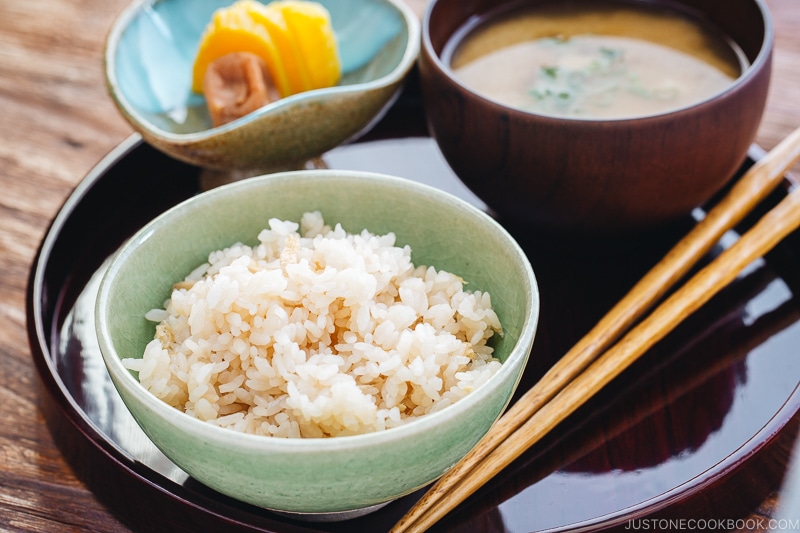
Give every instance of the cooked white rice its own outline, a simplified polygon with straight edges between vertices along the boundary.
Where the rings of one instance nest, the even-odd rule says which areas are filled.
[[[495,332],[503,334],[488,293],[464,291],[464,281],[456,275],[412,263],[410,247],[395,247],[395,235],[348,234],[338,225],[334,228],[325,225],[320,212],[306,213],[299,223],[274,219],[258,236],[260,244],[254,248],[241,244],[211,253],[208,261],[175,286],[164,308],[148,313],[147,318],[158,323],[154,340],[148,344],[142,358],[123,359],[126,368],[138,372],[139,380],[148,390],[169,404],[207,422],[243,432],[282,437],[329,437],[385,430],[452,404],[486,381],[501,367],[486,342]]]

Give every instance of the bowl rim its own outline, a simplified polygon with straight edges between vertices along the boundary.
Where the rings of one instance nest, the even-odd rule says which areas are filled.
[[[134,19],[144,10],[160,2],[177,0],[133,0],[116,17],[107,34],[103,52],[103,68],[107,91],[122,113],[148,135],[176,144],[201,142],[235,130],[266,115],[285,112],[287,107],[304,104],[308,105],[322,100],[329,95],[345,95],[377,90],[401,81],[415,63],[420,51],[421,33],[421,23],[418,16],[401,0],[372,0],[391,6],[400,13],[408,33],[408,40],[402,57],[394,69],[384,76],[368,81],[347,85],[342,85],[306,91],[285,97],[270,103],[232,122],[200,131],[185,133],[175,133],[160,128],[145,118],[125,97],[116,74],[116,55],[121,37]],[[227,0],[231,5],[235,0]]]
[[[422,17],[421,53],[427,57],[433,67],[446,79],[479,100],[485,105],[497,107],[507,113],[529,115],[545,121],[591,124],[612,123],[628,123],[645,121],[690,111],[707,103],[723,97],[737,90],[760,71],[771,58],[774,47],[775,32],[771,13],[764,0],[750,0],[758,9],[762,16],[764,35],[756,58],[748,64],[745,70],[722,90],[691,104],[657,113],[625,117],[597,118],[554,115],[524,110],[501,103],[471,89],[453,76],[452,70],[435,51],[430,36],[430,21],[433,11],[442,0],[430,0]],[[675,9],[670,1],[656,0],[652,1],[626,0],[628,4],[663,5],[670,9]],[[522,7],[527,0],[516,1],[511,0],[506,6]],[[463,28],[463,24],[456,29],[456,32]],[[470,18],[465,23],[470,23]]]
[[[176,427],[195,435],[199,435],[211,442],[254,452],[267,450],[297,453],[342,452],[404,440],[431,430],[445,420],[467,416],[474,406],[481,402],[486,392],[497,389],[505,380],[513,378],[516,389],[528,360],[538,326],[540,311],[540,294],[536,277],[526,254],[519,244],[502,225],[483,211],[450,193],[410,179],[375,172],[321,169],[273,173],[223,185],[187,199],[154,218],[129,238],[114,255],[102,277],[95,305],[95,326],[102,357],[116,387],[121,387],[137,398],[149,410]],[[282,438],[244,433],[207,423],[169,405],[144,388],[128,369],[122,365],[119,355],[109,339],[109,325],[103,310],[108,307],[110,286],[120,265],[133,253],[136,245],[152,236],[154,232],[169,226],[171,218],[187,208],[196,208],[212,202],[219,196],[235,195],[238,191],[270,186],[273,182],[308,180],[337,180],[345,180],[349,183],[379,181],[392,187],[410,189],[416,193],[435,197],[437,201],[467,212],[471,217],[477,217],[504,241],[519,259],[524,271],[528,304],[520,335],[499,370],[477,389],[456,402],[439,411],[425,415],[396,427],[362,434],[322,438]],[[508,398],[501,414],[511,402]]]

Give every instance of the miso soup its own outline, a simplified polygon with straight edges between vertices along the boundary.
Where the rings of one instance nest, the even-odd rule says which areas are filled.
[[[746,66],[744,56],[732,42],[701,22],[676,11],[629,3],[587,3],[575,2],[532,6],[492,16],[462,29],[444,51],[457,79],[477,93],[505,105],[542,114],[578,118],[627,118],[653,115],[689,106],[721,92],[739,76]]]

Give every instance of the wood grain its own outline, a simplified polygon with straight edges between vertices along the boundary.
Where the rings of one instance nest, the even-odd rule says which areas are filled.
[[[127,3],[123,0],[5,0],[0,3],[0,214],[0,356],[3,366],[0,378],[0,530],[38,532],[69,531],[128,531],[76,478],[57,449],[37,407],[35,373],[25,331],[25,293],[28,274],[38,246],[50,222],[71,190],[104,155],[133,131],[119,115],[107,95],[102,74],[102,45],[113,19]],[[766,0],[774,15],[777,36],[772,89],[757,143],[769,150],[800,124],[800,11],[795,0]],[[758,516],[774,516],[781,496],[776,494],[753,512]],[[420,15],[426,0],[408,0]]]

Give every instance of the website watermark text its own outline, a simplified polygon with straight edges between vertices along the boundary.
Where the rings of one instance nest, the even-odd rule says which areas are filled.
[[[738,519],[662,519],[656,518],[632,519],[626,523],[625,529],[636,531],[644,531],[648,530],[655,531],[672,531],[679,530],[700,531],[721,530],[725,531],[736,530],[754,530],[763,531],[767,530],[786,531],[800,530],[800,519],[795,520],[787,519],[772,519],[756,517]]]

